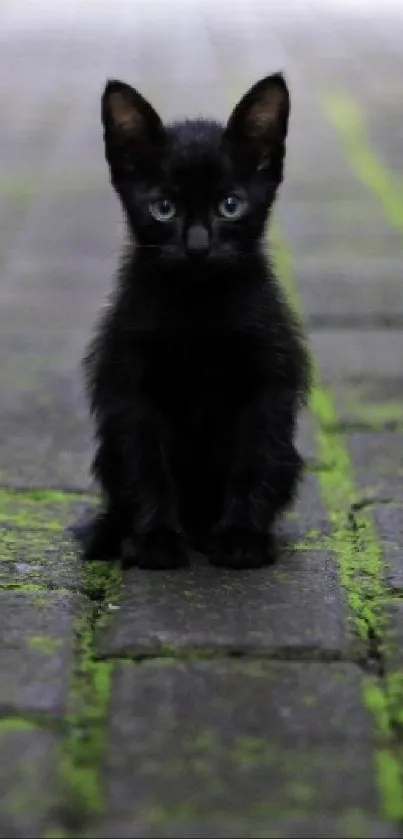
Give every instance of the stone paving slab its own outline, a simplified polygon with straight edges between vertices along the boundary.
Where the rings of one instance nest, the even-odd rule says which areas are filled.
[[[340,427],[361,427],[362,430],[385,431],[401,430],[403,426],[403,394],[401,384],[401,378],[391,375],[372,379],[368,376],[356,376],[350,380],[346,379],[332,388],[337,415],[337,421]]]
[[[331,525],[321,497],[318,485],[317,474],[307,471],[300,483],[298,492],[293,504],[278,521],[275,528],[275,532],[278,537],[280,546],[285,546],[290,548],[305,549],[303,548],[319,549],[331,532]],[[316,461],[318,469],[327,468],[327,464],[320,461]]]
[[[41,729],[33,724],[18,718],[0,720],[0,747],[3,757],[0,763],[0,787],[1,791],[0,834],[1,838],[14,837],[24,839],[35,836],[42,836],[50,824],[49,815],[54,811],[56,817],[56,806],[58,802],[57,778],[57,760],[60,743],[58,736],[53,731]]]
[[[0,483],[15,488],[61,488],[69,491],[82,490],[90,491],[94,488],[89,473],[91,462],[91,435],[87,419],[74,416],[75,402],[70,402],[68,414],[66,411],[65,399],[60,400],[57,406],[55,397],[51,398],[48,413],[47,426],[42,422],[46,410],[34,388],[24,401],[24,407],[20,412],[6,411],[0,424],[2,433],[3,446],[0,445]],[[30,416],[30,424],[24,423],[23,429],[21,420],[23,416]],[[45,384],[43,392],[48,391]]]
[[[348,259],[348,257],[332,258],[329,253],[325,256],[304,256],[299,258],[295,267],[299,285],[304,291],[304,300],[310,326],[314,328],[321,319],[330,323],[339,321],[340,326],[359,325],[376,328],[383,321],[392,325],[396,320],[403,321],[402,276],[402,259],[389,257]]]
[[[98,655],[105,656],[164,654],[173,649],[179,652],[200,651],[253,653],[294,656],[335,657],[354,654],[360,643],[349,626],[344,602],[340,590],[335,558],[330,552],[305,549],[283,554],[274,567],[253,572],[218,571],[202,561],[180,571],[155,573],[134,569],[125,574],[121,609],[112,624],[100,634],[97,646]]]
[[[385,577],[390,587],[403,593],[403,503],[399,504],[391,502],[391,504],[371,505],[371,512],[374,519],[381,542],[384,556]]]
[[[85,613],[86,602],[69,592],[55,592],[33,586],[31,591],[27,585],[23,590],[0,590],[0,630],[2,641],[0,656],[1,686],[0,695],[0,708],[12,714],[39,713],[58,715],[65,711],[69,686],[74,645],[74,621]]]
[[[9,527],[0,527],[0,587],[39,586],[50,590],[59,589],[79,590],[82,584],[77,547],[63,532],[59,534],[53,530],[29,529],[20,529]]]
[[[105,781],[109,812],[121,823],[125,818],[134,836],[172,836],[181,823],[200,830],[189,835],[204,835],[204,820],[225,826],[227,836],[271,835],[272,821],[286,813],[289,819],[308,818],[319,807],[322,812],[338,816],[362,808],[368,813],[376,813],[377,803],[372,774],[371,753],[371,727],[361,702],[361,673],[352,665],[243,662],[172,663],[138,664],[119,664],[115,675],[110,720],[110,746],[104,760]]]
[[[322,329],[310,331],[310,341],[312,348],[320,362],[320,375],[323,382],[330,385],[337,416],[341,423],[359,423],[375,428],[402,426],[403,421],[403,394],[401,372],[401,360],[403,356],[403,330],[391,329],[386,330],[374,329],[363,331],[356,329]]]
[[[375,433],[349,433],[346,438],[347,445],[355,471],[356,482],[364,497],[374,501],[380,500],[403,501],[403,433],[382,431]]]
[[[356,812],[346,817],[329,816],[316,811],[315,816],[309,816],[270,818],[269,823],[260,828],[257,819],[255,825],[242,823],[241,818],[237,819],[230,834],[227,825],[218,819],[206,817],[201,824],[193,820],[172,820],[153,829],[140,826],[134,821],[117,818],[100,822],[87,836],[92,839],[109,839],[113,836],[117,839],[139,839],[144,836],[157,839],[189,839],[209,839],[213,836],[219,839],[225,839],[229,836],[233,839],[255,839],[259,837],[267,839],[341,839],[360,839],[364,836],[368,839],[394,839],[400,836],[399,831],[388,824],[373,820],[369,820],[363,815]]]
[[[384,330],[376,329],[366,332],[351,329],[323,330],[312,331],[309,337],[312,350],[320,361],[321,379],[333,387],[345,382],[359,382],[366,379],[373,381],[378,379],[387,380],[391,378],[397,380],[401,373],[401,361],[403,357],[403,330],[392,329]]]
[[[402,719],[403,668],[403,599],[397,599],[385,602],[385,614],[387,621],[382,637],[381,646],[386,676],[391,675],[392,681],[389,687],[391,693],[390,697],[391,707],[397,719],[397,726],[400,730]]]

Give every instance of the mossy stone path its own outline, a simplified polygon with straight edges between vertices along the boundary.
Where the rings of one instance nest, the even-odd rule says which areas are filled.
[[[295,1],[273,4],[259,0],[159,0],[135,5],[129,0],[29,4],[27,0],[6,0],[0,6],[0,266],[0,601],[0,836],[31,837],[306,837],[403,837],[403,135],[401,106],[403,92],[402,11],[397,3]],[[135,83],[166,117],[203,112],[222,117],[251,82],[278,68],[287,73],[293,97],[287,176],[269,235],[282,283],[307,324],[317,376],[309,410],[300,422],[300,444],[309,468],[297,503],[279,530],[282,546],[277,566],[256,572],[219,572],[196,560],[189,569],[155,574],[98,563],[83,568],[66,526],[97,502],[89,477],[92,442],[79,365],[95,319],[107,296],[123,233],[119,207],[108,184],[99,119],[99,96],[106,77],[121,77]]]

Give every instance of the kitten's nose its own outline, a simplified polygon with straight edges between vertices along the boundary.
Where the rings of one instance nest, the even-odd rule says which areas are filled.
[[[186,248],[189,255],[193,257],[204,257],[208,252],[210,243],[208,230],[202,224],[195,224],[188,227],[186,238]]]

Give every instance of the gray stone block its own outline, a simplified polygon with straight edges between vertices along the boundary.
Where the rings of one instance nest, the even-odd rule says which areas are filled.
[[[376,433],[350,433],[346,435],[346,443],[351,456],[357,485],[362,498],[374,501],[378,500],[403,501],[403,433],[384,431]]]
[[[49,835],[53,835],[52,826],[52,812],[56,812],[58,802],[57,777],[57,751],[60,745],[57,735],[53,732],[37,728],[31,723],[17,717],[13,719],[3,719],[0,723],[0,746],[2,757],[0,764],[0,836],[4,839],[8,837],[15,837],[19,839],[28,839],[34,836],[42,836],[45,830],[49,828]]]
[[[349,626],[335,560],[330,552],[307,549],[283,554],[275,566],[255,571],[235,572],[216,569],[199,562],[179,571],[149,572],[134,568],[124,574],[121,607],[113,623],[100,633],[97,646],[98,655],[152,654],[187,653],[195,650],[219,652],[257,652],[263,655],[290,654],[324,657],[346,655],[350,643],[359,643]]]
[[[315,815],[294,817],[273,817],[266,820],[252,819],[248,821],[239,817],[231,825],[229,812],[226,820],[207,816],[203,819],[174,820],[168,819],[154,828],[139,824],[134,820],[117,817],[94,824],[85,835],[89,839],[112,839],[139,839],[144,836],[157,839],[175,839],[179,837],[183,839],[210,839],[214,836],[218,839],[255,839],[260,836],[269,839],[341,839],[363,839],[398,839],[401,835],[397,827],[368,817],[356,811],[352,811],[351,815],[338,817],[317,812]]]
[[[67,693],[70,679],[74,639],[74,619],[85,612],[86,604],[77,594],[47,591],[38,587],[30,590],[28,585],[25,590],[0,590],[0,632],[2,640],[0,653],[1,693],[0,705],[10,714],[37,713],[42,712],[53,715],[60,715],[65,711]]]
[[[56,346],[63,345],[63,335],[54,336],[54,342],[48,334],[46,351],[35,357],[35,347],[22,351],[17,346],[14,358],[12,346],[7,349],[7,360],[0,374],[0,389],[2,393],[2,434],[0,444],[0,484],[16,488],[35,488],[42,487],[72,490],[91,490],[92,484],[90,469],[93,453],[92,430],[85,402],[79,388],[79,375],[72,364],[69,371],[57,370],[58,360],[51,353],[57,353]],[[60,366],[65,364],[62,349],[59,356]],[[4,336],[1,345],[7,341]]]
[[[63,533],[58,533],[53,530],[28,529],[22,530],[15,528],[0,528],[0,586],[7,587],[24,585],[33,586],[42,586],[51,590],[61,588],[76,591],[81,589],[81,566],[78,559],[78,553],[76,545]]]
[[[376,815],[379,807],[372,772],[371,751],[372,735],[369,721],[361,703],[361,673],[355,666],[299,663],[234,662],[119,664],[115,672],[109,731],[109,745],[103,762],[109,816],[130,823],[133,836],[173,836],[177,830],[192,828],[188,835],[206,836],[210,826],[218,827],[221,836],[277,836],[269,831],[283,819],[295,822],[310,818],[314,825],[316,813],[325,812],[330,817],[348,816],[351,810],[364,810],[369,818]]]
[[[392,683],[389,683],[389,701],[388,710],[397,726],[400,730],[403,696],[403,599],[397,599],[384,603],[384,612],[385,618],[381,641],[381,649],[386,675],[392,674]]]
[[[380,539],[384,561],[384,572],[388,585],[395,589],[403,591],[403,503],[401,506],[387,505],[375,505],[371,509],[371,513],[375,521]]]
[[[393,323],[398,317],[400,323],[403,317],[402,282],[403,278],[402,259],[388,256],[376,258],[333,258],[330,253],[319,257],[305,255],[297,258],[294,266],[299,290],[311,328],[320,322],[337,323],[342,327],[343,319],[346,326],[364,326],[376,328],[382,321]]]
[[[358,331],[353,329],[347,330],[340,329],[332,330],[321,329],[310,332],[310,340],[313,351],[319,361],[321,377],[327,383],[338,385],[342,383],[361,384],[363,380],[392,379],[397,380],[401,375],[403,352],[403,330],[372,330],[368,332]]]
[[[385,372],[385,376],[376,378],[366,374],[356,378],[352,381],[344,380],[333,385],[331,391],[336,413],[336,422],[347,430],[349,426],[375,430],[397,430],[403,428],[403,403],[402,380],[398,375],[393,373],[393,367],[391,373]],[[385,344],[387,341],[387,335],[385,331]]]

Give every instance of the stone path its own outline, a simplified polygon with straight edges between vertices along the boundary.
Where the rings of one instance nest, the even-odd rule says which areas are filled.
[[[3,0],[0,6],[0,355],[0,522],[1,534],[0,835],[19,837],[397,837],[403,835],[403,348],[402,7],[400,3],[236,0],[58,1]],[[318,370],[310,412],[301,425],[301,445],[310,466],[296,508],[285,525],[292,542],[274,569],[235,574],[197,566],[176,573],[121,572],[118,567],[82,568],[64,528],[94,498],[88,475],[92,442],[78,365],[97,313],[107,295],[122,235],[119,209],[107,182],[99,123],[99,95],[107,75],[134,82],[166,116],[203,112],[223,116],[251,82],[277,68],[285,70],[294,96],[287,175],[271,236],[280,275],[306,319]]]

